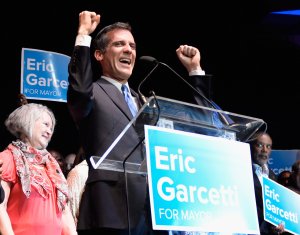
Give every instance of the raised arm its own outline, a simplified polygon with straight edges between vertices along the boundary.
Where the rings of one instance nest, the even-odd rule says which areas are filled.
[[[195,47],[194,47],[187,45],[181,45],[176,51],[178,58],[183,65],[187,70],[189,73],[193,71],[199,70],[201,71],[202,69],[200,65],[201,56],[200,55],[200,51]]]
[[[89,35],[94,32],[94,31],[100,22],[100,15],[95,13],[95,12],[86,11],[82,11],[79,15],[79,20],[78,35]]]

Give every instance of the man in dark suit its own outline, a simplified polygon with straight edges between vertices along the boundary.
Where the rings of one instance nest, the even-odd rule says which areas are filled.
[[[79,235],[96,234],[128,234],[129,226],[131,230],[130,234],[167,234],[167,231],[153,231],[144,226],[145,200],[147,194],[146,179],[145,175],[129,175],[125,180],[124,173],[107,170],[94,169],[91,164],[89,156],[102,156],[134,116],[124,99],[122,92],[122,85],[126,86],[130,92],[129,96],[132,100],[136,109],[140,108],[142,104],[138,95],[135,91],[129,88],[128,80],[134,67],[136,56],[136,44],[129,24],[120,22],[105,27],[95,36],[93,43],[94,49],[91,53],[91,36],[100,22],[100,15],[89,11],[84,11],[79,14],[79,25],[74,50],[69,65],[69,84],[67,98],[68,108],[78,128],[81,143],[86,154],[89,167],[89,174],[81,201],[77,228]],[[107,159],[121,161],[128,157],[129,151],[139,146],[135,152],[128,158],[128,162],[140,162],[144,161],[143,148],[139,135],[133,128],[129,128],[121,143],[108,155]],[[176,51],[178,58],[186,68],[190,76],[196,77],[205,74],[200,67],[200,54],[198,49],[187,45],[182,45]],[[95,76],[93,66],[94,61],[100,68],[102,75],[94,81]],[[127,190],[131,193],[129,198],[124,194]],[[130,208],[126,207],[130,199]]]
[[[272,139],[268,133],[258,131],[253,137],[249,144],[250,144],[252,162],[252,166],[254,185],[255,194],[258,219],[260,230],[261,235],[277,234],[282,233],[284,229],[282,225],[276,227],[269,223],[264,220],[263,198],[262,183],[262,176],[267,177],[277,182],[277,177],[275,173],[268,167],[268,162],[272,149]]]

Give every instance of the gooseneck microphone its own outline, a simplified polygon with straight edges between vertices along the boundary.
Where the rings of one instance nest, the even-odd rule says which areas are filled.
[[[158,66],[158,65],[162,65],[166,67],[170,70],[187,85],[193,90],[202,98],[209,104],[211,105],[211,107],[215,109],[215,106],[211,100],[210,100],[202,94],[188,82],[179,74],[173,69],[168,65],[164,63],[159,61],[153,57],[149,56],[142,56],[138,59],[150,62],[155,63],[155,65],[154,67],[140,83],[138,87],[138,92],[142,98],[144,102],[146,101],[145,97],[140,91],[140,87],[153,72]],[[220,116],[226,125],[229,125],[229,123],[227,119],[220,113],[219,114]]]
[[[147,77],[149,77],[152,73],[155,68],[160,64],[166,67],[170,70],[178,77],[184,82],[192,89],[201,97],[205,100],[214,108],[214,106],[212,102],[206,97],[203,95],[188,82],[179,74],[173,69],[168,65],[155,59],[154,57],[148,56],[143,56],[139,59],[142,60],[150,62],[154,62],[156,65],[150,72],[146,77],[141,83],[143,83]]]
[[[146,76],[139,84],[137,90],[140,96],[144,103],[146,103],[147,102],[146,97],[142,94],[140,90],[141,86],[148,78],[154,71],[158,66],[159,64],[155,58],[148,56],[143,56],[139,58],[141,59],[139,60],[143,60],[151,62],[156,62],[155,66],[152,69]]]

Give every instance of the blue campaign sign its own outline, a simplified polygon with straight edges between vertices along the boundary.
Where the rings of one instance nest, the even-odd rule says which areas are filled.
[[[22,54],[21,77],[21,93],[25,95],[27,99],[47,100],[51,101],[66,102],[67,91],[68,85],[68,64],[70,60],[70,57],[59,53],[41,50],[26,48],[22,48]]]
[[[153,229],[165,230],[244,233],[249,234],[259,234],[259,228],[257,216],[249,144],[216,137],[209,136],[145,125],[145,136],[148,176]]]
[[[270,155],[268,163],[269,163],[269,167],[274,171],[274,173],[278,175],[281,172],[285,170],[287,170],[291,171],[291,166],[298,160],[300,160],[300,150],[296,149],[286,150],[278,150],[272,149],[272,151]]]
[[[265,220],[275,225],[283,224],[285,226],[285,230],[291,233],[296,234],[300,234],[299,216],[300,210],[300,195],[268,178],[263,177],[263,190],[264,214]]]

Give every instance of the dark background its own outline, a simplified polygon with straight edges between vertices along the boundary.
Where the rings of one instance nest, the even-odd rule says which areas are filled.
[[[87,0],[78,2],[51,1],[31,3],[8,2],[8,7],[3,8],[1,15],[1,35],[4,40],[1,47],[2,63],[1,76],[2,82],[0,128],[0,146],[2,150],[13,138],[4,127],[4,120],[17,106],[20,89],[21,48],[31,48],[51,51],[71,55],[75,40],[78,24],[78,14],[83,10],[90,10],[101,14],[100,28],[116,21],[125,21],[131,23],[137,46],[137,58],[144,55],[152,56],[170,66],[183,76],[186,76],[186,72],[178,61],[175,52],[180,44],[188,44],[199,48],[202,56],[201,64],[206,73],[213,74],[213,98],[224,110],[263,119],[268,125],[268,132],[272,135],[275,149],[300,149],[300,141],[297,135],[300,131],[299,123],[300,119],[299,109],[300,99],[299,87],[300,69],[300,16],[277,15],[271,14],[272,11],[300,9],[300,2],[284,0],[215,1],[211,0],[201,1],[92,1]],[[79,143],[75,126],[68,112],[66,103],[30,100],[28,101],[46,104],[54,111],[57,121],[56,129],[49,147],[55,147],[65,154],[77,150]],[[173,87],[185,87],[176,77],[164,68],[160,67],[153,74],[150,79],[158,87],[154,89],[158,96],[173,97]],[[138,60],[130,82],[135,89],[139,83],[150,70]],[[145,84],[142,89],[143,93],[148,94],[150,85]]]

